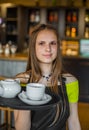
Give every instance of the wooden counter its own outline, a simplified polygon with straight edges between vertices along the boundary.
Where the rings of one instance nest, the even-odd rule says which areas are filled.
[[[27,58],[28,54],[22,54],[24,53],[20,54],[22,53],[18,53],[16,54],[12,54],[8,55],[0,54],[0,60],[10,60],[13,61],[11,60],[18,61],[27,61]]]

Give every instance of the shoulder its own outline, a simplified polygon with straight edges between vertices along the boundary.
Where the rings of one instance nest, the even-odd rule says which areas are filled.
[[[14,77],[20,79],[20,82],[23,83],[27,83],[30,77],[31,73],[30,69],[29,71],[19,73]]]
[[[69,73],[65,73],[61,75],[66,79],[65,83],[66,81],[66,84],[71,83],[77,81],[77,78],[73,75]]]
[[[79,95],[79,85],[78,81],[76,77],[69,73],[65,73],[67,74],[63,74],[63,76],[66,80],[65,82],[66,86],[66,89],[68,97],[69,103],[73,103],[78,101]]]
[[[30,71],[25,71],[27,72],[22,72],[17,74],[16,77],[29,77],[30,73]]]

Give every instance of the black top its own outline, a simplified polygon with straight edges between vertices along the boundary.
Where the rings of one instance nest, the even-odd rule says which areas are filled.
[[[63,87],[59,86],[58,86],[59,88],[60,102],[59,102],[55,105],[52,106],[52,107],[45,110],[32,111],[32,120],[31,125],[32,123],[31,130],[66,130],[66,122],[69,115],[69,106],[66,90],[65,84],[63,81],[62,86]],[[55,117],[57,110],[57,105],[59,105],[60,110],[60,114],[57,120],[54,124],[52,124],[55,118]],[[50,93],[49,89],[47,87],[46,92],[49,93]]]

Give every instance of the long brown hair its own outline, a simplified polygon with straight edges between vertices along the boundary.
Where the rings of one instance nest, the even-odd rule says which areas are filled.
[[[57,47],[58,45],[57,50],[57,56],[55,60],[53,61],[52,72],[52,78],[51,82],[52,88],[53,91],[58,92],[58,86],[57,88],[58,84],[57,86],[58,82],[58,78],[60,78],[62,70],[62,66],[61,55],[60,46],[60,42],[59,35],[57,29],[55,29],[55,27],[51,25],[47,24],[41,24],[36,26],[31,34],[30,38],[29,47],[28,60],[27,65],[27,69],[25,70],[29,71],[31,68],[31,75],[30,82],[38,82],[42,75],[41,73],[41,69],[40,69],[38,61],[36,57],[35,47],[36,45],[36,39],[40,31],[44,30],[46,29],[54,32],[57,38],[57,45],[58,43]]]

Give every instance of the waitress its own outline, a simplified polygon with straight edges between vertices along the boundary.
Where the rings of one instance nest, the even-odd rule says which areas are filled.
[[[62,110],[60,104],[58,104],[50,109],[46,110],[33,111],[29,110],[30,111],[20,110],[15,110],[14,112],[15,122],[15,126],[16,130],[66,130],[66,123],[68,123],[68,129],[71,130],[81,130],[78,114],[78,103],[79,89],[78,80],[72,75],[63,71],[62,63],[61,58],[60,44],[61,44],[59,36],[57,31],[53,26],[49,25],[42,24],[37,26],[36,27],[32,32],[30,38],[29,51],[27,68],[26,72],[21,73],[16,76],[16,77],[20,79],[21,83],[26,83],[24,84],[35,82],[36,82],[44,84],[48,87],[46,88],[49,93],[51,92],[57,94],[61,97],[62,105]]]

